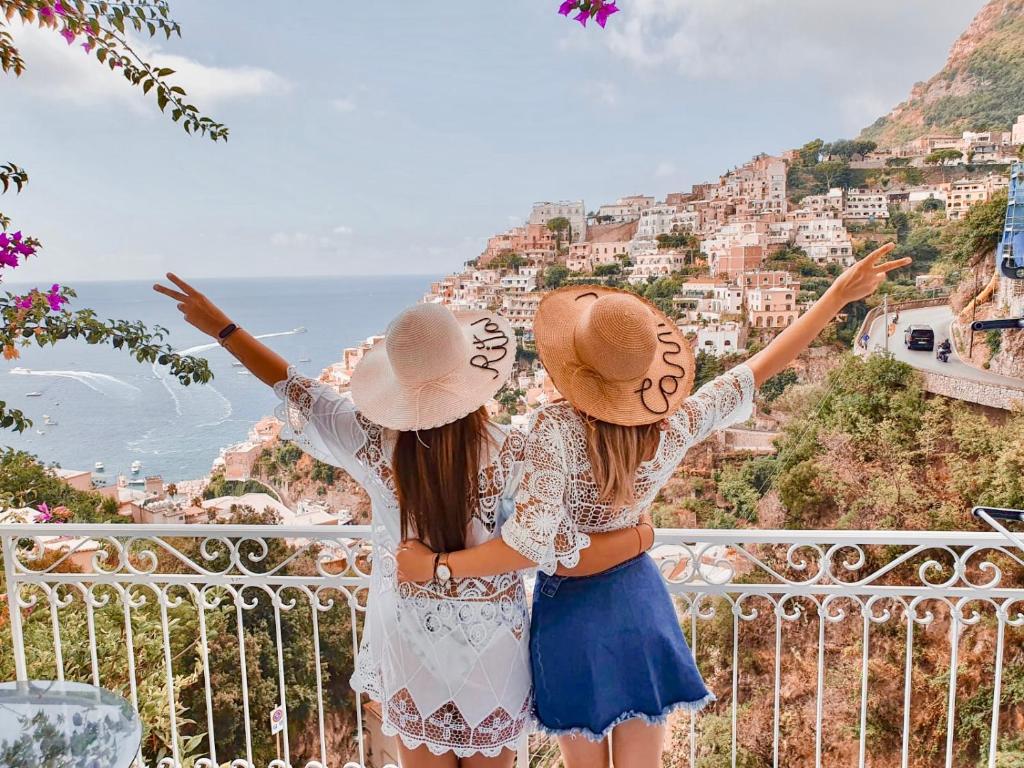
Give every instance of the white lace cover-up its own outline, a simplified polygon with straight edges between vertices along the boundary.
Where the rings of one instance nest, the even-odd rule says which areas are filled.
[[[687,451],[715,431],[751,418],[755,380],[748,366],[740,365],[701,387],[669,419],[669,428],[663,432],[655,456],[638,467],[635,486],[637,501],[629,507],[614,507],[600,502],[587,450],[585,423],[570,403],[560,402],[541,408],[534,415],[525,450],[524,473],[516,498],[516,512],[501,529],[504,541],[523,555],[538,563],[544,572],[553,574],[559,563],[571,568],[578,564],[580,550],[589,545],[589,533],[605,532],[634,526],[683,459]]]
[[[289,372],[289,378],[274,388],[283,403],[278,412],[285,425],[282,437],[293,440],[314,457],[346,470],[369,494],[372,507],[373,563],[365,624],[351,685],[381,704],[384,733],[399,736],[410,749],[425,745],[434,754],[451,752],[463,758],[478,753],[495,757],[505,748],[516,749],[531,727],[527,600],[520,574],[505,574],[490,578],[451,580],[447,586],[398,583],[395,554],[400,538],[400,516],[392,470],[392,455],[397,433],[365,420],[349,399],[322,383]],[[517,430],[492,425],[493,445],[479,475],[479,509],[469,526],[467,547],[494,539],[504,496],[510,507],[526,438]]]

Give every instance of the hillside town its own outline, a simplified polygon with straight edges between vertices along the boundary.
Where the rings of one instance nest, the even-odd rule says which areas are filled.
[[[490,237],[479,256],[429,286],[421,301],[444,304],[454,310],[491,310],[506,315],[518,336],[521,359],[513,378],[490,406],[492,416],[525,426],[531,410],[558,397],[533,349],[532,320],[545,293],[565,284],[594,283],[622,287],[644,295],[672,317],[692,342],[698,360],[739,355],[767,342],[799,317],[839,272],[863,253],[862,246],[897,238],[888,221],[897,213],[919,211],[953,221],[1008,187],[1007,166],[1024,151],[1024,118],[1022,114],[1009,131],[965,132],[961,136],[929,135],[892,149],[879,150],[868,141],[809,145],[820,163],[832,162],[831,152],[841,152],[843,165],[875,183],[858,186],[830,186],[824,191],[801,195],[790,186],[809,148],[755,157],[711,182],[694,184],[689,191],[668,193],[663,200],[643,194],[627,195],[588,210],[584,200],[536,202],[522,223]],[[138,523],[193,523],[228,519],[238,506],[272,511],[282,523],[323,525],[358,520],[358,512],[324,498],[285,499],[271,489],[251,490],[261,484],[260,460],[280,445],[281,422],[269,415],[253,426],[245,440],[222,449],[206,478],[174,483],[159,477],[122,478],[99,491],[113,501],[119,515]],[[363,354],[385,338],[377,334],[341,352],[340,359],[323,370],[320,378],[344,393]],[[771,451],[771,419],[757,425],[767,432],[742,439],[739,449],[756,454]],[[91,486],[91,473],[61,470],[63,479],[83,491]],[[944,276],[923,274],[914,281],[920,290],[942,289]],[[928,178],[912,184],[906,182],[908,168],[929,170]],[[214,495],[211,478],[238,492]],[[736,435],[723,435],[722,446],[736,447]]]

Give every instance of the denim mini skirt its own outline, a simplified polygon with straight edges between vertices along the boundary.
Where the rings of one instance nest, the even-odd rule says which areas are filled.
[[[707,690],[680,628],[680,621],[658,568],[650,557],[644,554],[594,576],[574,578],[538,573],[535,586],[530,638],[535,715],[542,730],[551,735],[579,735],[601,741],[619,723],[638,717],[649,723],[664,723],[669,713],[681,709],[697,711],[716,698]]]

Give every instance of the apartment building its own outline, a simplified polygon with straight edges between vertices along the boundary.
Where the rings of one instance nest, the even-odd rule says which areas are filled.
[[[973,205],[990,200],[995,193],[1001,189],[1008,187],[1008,179],[1001,175],[990,174],[982,179],[970,179],[964,178],[951,183],[947,198],[946,213],[948,219],[953,220],[961,219]]]
[[[747,341],[747,330],[745,326],[734,321],[722,323],[710,323],[696,328],[696,338],[695,353],[702,351],[716,357],[732,354],[745,349]]]
[[[751,327],[756,328],[785,328],[797,319],[800,313],[797,301],[797,289],[790,287],[781,287],[761,288],[751,288],[746,293],[746,301],[748,320]]]
[[[556,251],[556,242],[554,234],[543,224],[532,222],[524,226],[514,227],[505,232],[493,236],[489,239],[486,247],[478,260],[478,266],[487,267],[495,258],[504,253],[515,253],[529,259],[528,254],[539,255],[541,261],[554,258]],[[576,232],[574,227],[574,238]]]
[[[502,301],[502,313],[509,321],[513,328],[523,330],[532,330],[533,322],[538,306],[546,292],[534,291],[529,293],[504,294]]]
[[[635,195],[620,198],[613,204],[608,204],[600,206],[597,212],[596,219],[598,223],[624,223],[638,220],[641,212],[655,205],[655,198],[650,196]]]
[[[668,276],[685,266],[687,259],[687,255],[673,251],[663,251],[665,252],[646,253],[636,256],[634,260],[634,265],[628,280],[631,284],[642,284],[650,280]]]
[[[1024,145],[1024,115],[1019,115],[1011,129],[1011,143],[1014,145]]]
[[[586,239],[587,229],[587,219],[584,202],[581,200],[577,201],[538,202],[533,205],[528,221],[529,226],[541,227],[545,228],[550,220],[556,218],[564,218],[568,220],[572,231],[570,241],[575,242]]]

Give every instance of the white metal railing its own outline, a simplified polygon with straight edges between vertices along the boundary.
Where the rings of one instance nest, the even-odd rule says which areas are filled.
[[[1024,666],[1024,559],[999,533],[852,531],[658,530],[654,555],[678,604],[680,622],[719,702],[704,716],[681,715],[672,721],[673,764],[691,766],[714,756],[714,765],[795,765],[791,749],[813,754],[813,765],[868,764],[868,754],[892,753],[885,764],[954,766],[980,761],[993,768],[1010,714],[1001,686],[1010,661]],[[78,679],[121,692],[139,710],[147,726],[139,764],[158,768],[382,766],[392,758],[362,703],[348,692],[348,676],[367,596],[372,556],[367,526],[105,525],[0,526],[7,606],[0,609],[0,639],[12,647],[0,649],[0,677]],[[520,767],[551,765],[557,753],[550,741],[533,736],[530,755],[520,755]],[[980,681],[991,700],[977,701],[978,675],[961,681],[964,647],[974,665],[992,666]],[[269,738],[269,704],[284,707],[283,730],[278,739]],[[903,680],[889,679],[871,668],[883,658],[897,659]],[[970,720],[958,717],[960,703],[970,708]],[[799,735],[813,734],[812,748]]]

